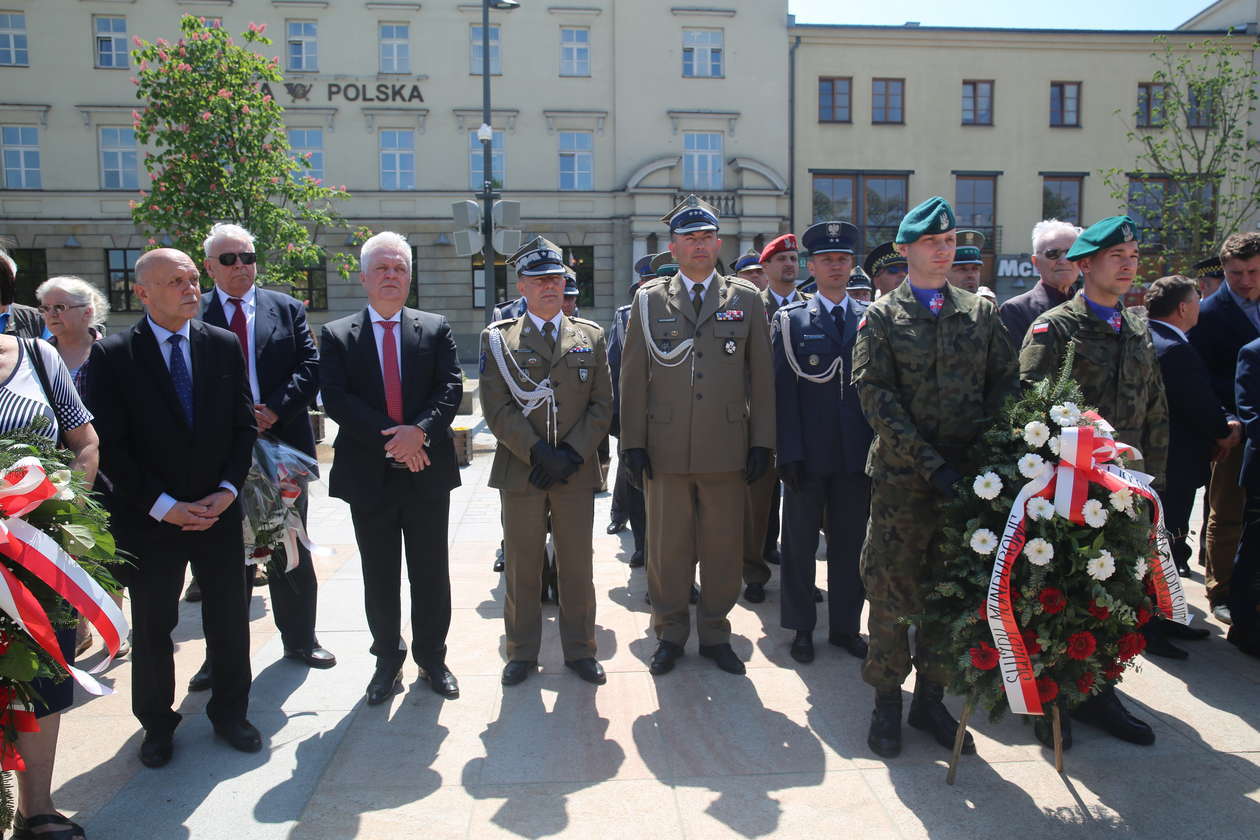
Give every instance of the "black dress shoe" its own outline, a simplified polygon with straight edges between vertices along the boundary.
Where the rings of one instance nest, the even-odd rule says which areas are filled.
[[[678,659],[684,655],[684,648],[674,643],[662,640],[652,657],[649,668],[650,673],[654,675],[664,675],[673,669]]]
[[[824,601],[824,597],[823,593],[819,588],[815,587],[814,590],[814,599],[815,603],[821,603]]]
[[[958,724],[943,703],[944,690],[942,686],[918,676],[908,719],[910,725],[932,735],[941,746],[952,750],[955,742]],[[966,754],[975,754],[975,745],[971,733],[967,732],[964,737],[962,752]]]
[[[809,663],[814,661],[815,655],[815,651],[812,639],[812,635],[807,631],[797,631],[790,647],[790,654],[793,659],[800,663]]]
[[[833,633],[828,636],[829,643],[842,648],[858,659],[865,660],[868,650],[868,642],[858,634],[847,634]]]
[[[1034,734],[1038,741],[1048,748],[1054,749],[1052,711],[1047,707],[1043,715],[1034,719]],[[1065,752],[1072,747],[1073,741],[1072,737],[1071,718],[1061,703],[1060,712],[1062,747]]]
[[[1194,627],[1157,616],[1151,623],[1155,625],[1162,634],[1168,638],[1189,641],[1196,641],[1209,638],[1211,634],[1209,629],[1202,627]]]
[[[159,768],[169,763],[173,755],[173,733],[160,733],[147,730],[140,748],[140,761],[146,766],[152,768]]]
[[[396,665],[378,665],[366,689],[367,705],[378,705],[384,702],[401,688],[402,680],[402,667],[400,663]]]
[[[764,585],[759,583],[749,583],[746,587],[744,593],[744,599],[751,603],[761,603],[765,601],[765,592]]]
[[[184,593],[184,600],[191,603],[200,602],[202,598],[201,590],[195,578],[190,583]]]
[[[457,680],[444,664],[423,667],[421,676],[428,681],[432,690],[437,694],[448,699],[455,699],[459,697],[459,689]]]
[[[868,734],[868,747],[877,755],[890,759],[900,754],[902,742],[901,737],[901,725],[902,703],[901,690],[897,688],[886,692],[877,691],[875,705]]]
[[[729,643],[715,645],[709,646],[700,645],[699,650],[701,656],[714,660],[718,667],[725,672],[738,675],[742,675],[746,673],[745,665],[734,652]]]
[[[606,533],[610,535],[614,535],[623,531],[626,529],[626,520],[610,520],[609,524],[606,528]]]
[[[227,724],[214,724],[214,730],[216,735],[222,738],[231,746],[238,751],[250,753],[260,751],[262,747],[262,740],[260,731],[245,719],[235,723]]]
[[[689,600],[692,605],[698,604],[700,597],[700,590],[697,585],[693,583],[691,586]]]
[[[641,550],[637,550],[631,554],[629,561],[629,566],[632,568],[642,568],[645,564],[644,552]]]
[[[606,675],[601,665],[593,658],[583,658],[576,660],[565,660],[565,666],[575,671],[579,677],[591,684],[601,685],[606,683]]]
[[[491,569],[495,572],[502,572],[505,567],[505,563],[503,555],[500,553],[496,558]]]
[[[1183,660],[1188,658],[1189,653],[1171,643],[1161,630],[1163,629],[1154,628],[1145,630],[1146,643],[1145,654],[1164,657],[1172,659]]]
[[[520,684],[532,674],[537,667],[536,661],[512,660],[505,665],[501,678],[501,684],[507,686]]]
[[[1185,578],[1191,576],[1191,570],[1189,564],[1185,562],[1176,562],[1176,568],[1179,576]]]
[[[1079,705],[1072,713],[1077,720],[1102,729],[1112,736],[1142,746],[1154,744],[1155,734],[1149,725],[1131,715],[1123,706],[1114,688],[1109,688],[1102,693],[1094,696]]]
[[[763,558],[766,563],[773,565],[781,565],[781,553],[777,547],[764,554]]]
[[[209,690],[212,686],[211,667],[209,661],[204,661],[199,670],[189,679],[188,690],[191,692],[197,692]]]
[[[330,652],[317,645],[309,649],[286,648],[284,652],[284,658],[300,661],[312,668],[319,669],[328,669],[334,667],[337,663],[336,657]]]

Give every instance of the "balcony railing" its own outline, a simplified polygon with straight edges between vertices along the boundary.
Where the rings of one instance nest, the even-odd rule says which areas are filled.
[[[740,206],[738,193],[731,191],[694,193],[699,198],[715,207],[718,211],[719,217],[736,217],[740,215]],[[691,193],[685,192],[679,192],[674,195],[674,201],[675,205],[683,201]]]

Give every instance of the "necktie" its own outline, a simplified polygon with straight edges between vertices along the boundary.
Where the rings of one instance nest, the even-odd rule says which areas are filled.
[[[235,310],[230,323],[230,328],[236,335],[241,346],[242,352],[248,368],[249,350],[249,339],[243,299],[232,297],[228,299],[234,305]]]
[[[696,315],[699,315],[703,304],[704,286],[702,283],[697,283],[693,285],[692,295],[693,293],[693,304]]]
[[[397,345],[394,330],[398,322],[390,321],[377,321],[376,324],[382,327],[384,333],[382,345],[383,365],[383,376],[387,413],[395,423],[403,423],[403,404]]]
[[[836,327],[837,331],[842,331],[844,315],[842,308],[838,305],[833,305],[828,314]]]
[[[173,385],[187,421],[191,427],[193,423],[193,393],[191,377],[181,349],[182,335],[174,334],[167,339],[170,346],[170,356],[169,369]]]
[[[555,331],[555,326],[553,322],[548,321],[543,326],[543,335],[549,349],[554,351],[556,342]]]

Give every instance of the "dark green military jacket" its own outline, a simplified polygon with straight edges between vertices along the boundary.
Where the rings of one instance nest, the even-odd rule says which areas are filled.
[[[867,459],[866,473],[876,479],[921,486],[945,463],[962,472],[976,465],[967,464],[967,453],[974,441],[999,418],[1004,399],[1017,388],[1015,353],[993,302],[946,284],[944,307],[936,317],[915,298],[908,280],[870,305],[860,326],[853,354],[853,378],[864,414],[876,434]]]
[[[1021,383],[1030,384],[1057,374],[1069,344],[1076,346],[1072,376],[1080,386],[1086,404],[1093,406],[1116,430],[1117,439],[1140,449],[1145,459],[1135,467],[1155,476],[1155,487],[1163,487],[1169,439],[1168,409],[1161,371],[1144,317],[1126,309],[1119,334],[1090,310],[1082,293],[1072,299],[1036,317],[1024,339],[1019,358]]]

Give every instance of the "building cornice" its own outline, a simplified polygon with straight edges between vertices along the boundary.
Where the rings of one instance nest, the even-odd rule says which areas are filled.
[[[697,110],[671,109],[666,112],[671,122],[672,133],[677,135],[681,120],[719,120],[727,122],[727,131],[731,136],[735,136],[735,125],[742,112],[734,111]]]
[[[376,130],[378,122],[382,123],[381,127],[414,126],[419,134],[425,134],[426,124],[429,108],[385,107],[365,107],[360,109],[368,131],[372,132]]]
[[[0,103],[0,116],[7,122],[17,122],[24,121],[28,124],[36,122],[43,127],[47,127],[47,116],[53,105],[37,103]]]
[[[457,120],[457,131],[462,133],[473,128],[477,128],[482,124],[483,112],[482,108],[467,107],[451,109]],[[517,118],[520,114],[519,109],[506,109],[494,108],[491,112],[492,128],[496,125],[501,126],[510,133],[514,133]]]
[[[579,123],[586,127],[593,127],[597,133],[602,134],[608,114],[607,110],[544,109],[542,112],[545,119],[548,133],[554,135],[558,122]]]

